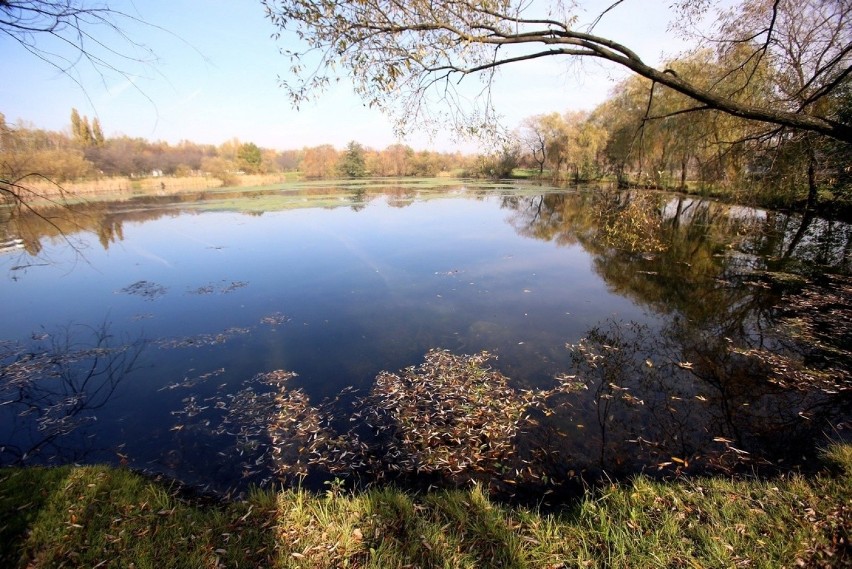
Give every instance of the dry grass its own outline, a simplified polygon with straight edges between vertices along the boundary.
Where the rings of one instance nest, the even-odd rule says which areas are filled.
[[[223,187],[223,182],[218,177],[199,175],[201,176],[132,178],[126,177],[108,177],[99,179],[68,182],[57,184],[41,179],[28,179],[26,185],[27,191],[31,204],[37,205],[39,199],[55,201],[64,200],[72,203],[79,199],[107,198],[113,200],[118,200],[140,195],[156,195],[161,196],[178,194],[183,192],[203,190]],[[264,186],[284,182],[292,178],[292,174],[276,173],[277,174],[233,175],[228,186],[241,187],[249,187]]]

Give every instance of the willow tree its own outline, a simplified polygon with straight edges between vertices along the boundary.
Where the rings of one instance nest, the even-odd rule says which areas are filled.
[[[463,128],[478,128],[493,120],[488,93],[498,68],[542,58],[576,58],[609,61],[690,98],[695,104],[683,111],[714,109],[739,117],[852,142],[852,126],[839,120],[829,105],[822,105],[850,76],[850,0],[744,0],[736,3],[729,16],[722,17],[712,42],[720,49],[746,46],[751,54],[733,64],[735,68],[765,60],[779,66],[794,64],[795,69],[779,69],[779,74],[805,72],[801,85],[808,91],[797,98],[786,98],[782,88],[771,101],[743,101],[712,85],[708,87],[680,76],[674,69],[646,64],[630,47],[594,33],[594,24],[582,28],[576,15],[559,0],[536,2],[521,0],[301,0],[262,0],[268,16],[281,33],[294,32],[303,44],[289,52],[296,81],[283,83],[295,105],[330,85],[341,69],[352,78],[356,90],[368,104],[393,111],[401,129],[421,121],[437,99],[444,103],[450,118]],[[465,113],[458,82],[466,76],[478,76],[483,82],[484,106]],[[804,45],[817,59],[801,66],[786,55],[788,38]],[[707,9],[715,0],[677,0],[673,6],[687,15]],[[616,0],[597,20],[623,9],[623,0]],[[784,14],[800,12],[800,28]]]

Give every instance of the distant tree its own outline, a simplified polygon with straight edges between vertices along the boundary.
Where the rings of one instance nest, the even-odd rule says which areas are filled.
[[[406,176],[411,174],[411,167],[410,162],[414,152],[412,148],[406,145],[400,144],[395,144],[389,146],[381,152],[381,162],[385,169],[384,175],[395,176]]]
[[[261,170],[262,158],[261,149],[255,144],[250,142],[240,145],[236,154],[237,162],[242,170],[249,173],[257,173]]]
[[[560,179],[562,170],[568,160],[569,144],[570,145],[568,127],[563,117],[558,112],[538,116],[538,125],[546,144],[545,160],[547,165],[551,172],[552,177]]]
[[[82,149],[64,134],[37,129],[23,124],[13,126],[7,125],[4,118],[0,123],[0,201],[10,201],[15,202],[18,197],[29,197],[31,193],[22,185],[12,188],[3,184],[14,184],[16,180],[25,180],[31,177],[49,178],[56,182],[60,182],[82,178],[92,173],[92,164],[86,160]],[[12,195],[13,191],[24,193]]]
[[[565,125],[568,145],[566,155],[567,166],[571,169],[571,173],[575,182],[588,181],[599,177],[603,169],[599,158],[600,152],[606,141],[607,133],[603,128],[588,120],[588,112],[569,112],[562,116]]]
[[[350,141],[347,146],[346,150],[342,156],[338,165],[338,171],[341,176],[351,178],[365,177],[366,173],[365,151],[363,147],[358,143],[354,141]]]
[[[234,162],[238,162],[238,154],[242,144],[238,138],[235,137],[222,143],[221,143],[217,149],[217,153],[218,157]]]
[[[92,122],[91,128],[92,138],[92,143],[96,146],[103,146],[105,140],[100,123],[99,119],[95,117]]]
[[[322,145],[316,147],[306,148],[303,153],[303,157],[300,164],[300,170],[305,177],[310,178],[330,178],[335,176],[339,157],[337,150],[332,145]]]
[[[518,137],[521,143],[528,151],[529,155],[539,168],[539,176],[543,175],[544,166],[546,162],[547,154],[547,141],[538,116],[526,118],[522,123],[519,132]]]
[[[87,116],[83,116],[82,119],[80,129],[80,143],[84,146],[91,146],[93,143],[93,136],[91,127]]]
[[[302,152],[298,150],[284,150],[276,153],[275,162],[280,169],[284,171],[295,170],[299,168],[302,156]]]
[[[223,187],[237,185],[238,179],[234,173],[237,168],[236,164],[226,158],[219,156],[214,157],[207,157],[202,160],[201,167],[204,172],[220,180]]]
[[[88,142],[91,138],[91,133],[89,129],[88,121],[83,119],[76,108],[72,108],[70,117],[73,139],[81,146],[87,146]]]
[[[82,120],[80,114],[76,108],[72,108],[70,116],[72,135],[75,140],[79,140],[81,137]]]
[[[431,177],[436,175],[446,169],[446,161],[440,154],[433,152],[423,150],[415,153],[410,159],[410,167],[412,171],[412,175],[420,177]]]
[[[0,152],[6,151],[10,141],[11,131],[6,121],[5,116],[1,111],[0,113]]]
[[[481,165],[480,172],[484,176],[496,179],[510,178],[513,171],[518,165],[522,151],[519,145],[515,143],[504,143],[500,150],[488,156],[484,157]]]

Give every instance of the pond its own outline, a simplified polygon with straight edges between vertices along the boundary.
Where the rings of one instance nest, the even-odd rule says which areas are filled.
[[[852,329],[852,229],[850,225],[652,192],[618,192],[597,188],[560,189],[528,183],[384,180],[367,182],[309,183],[236,191],[223,190],[44,208],[37,215],[8,212],[0,227],[3,316],[0,327],[0,464],[106,462],[172,477],[194,487],[235,497],[252,485],[302,484],[319,488],[333,476],[364,484],[388,480],[421,486],[484,482],[498,495],[560,493],[603,475],[620,478],[640,471],[659,476],[805,468],[830,439],[849,439]]]

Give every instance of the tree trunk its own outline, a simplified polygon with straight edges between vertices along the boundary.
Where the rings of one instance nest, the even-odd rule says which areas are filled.
[[[811,212],[815,209],[817,200],[817,185],[816,180],[817,160],[815,152],[812,145],[808,142],[807,146],[809,159],[808,162],[808,170],[807,174],[808,180],[808,192],[807,201],[805,207],[805,212],[807,213]]]

